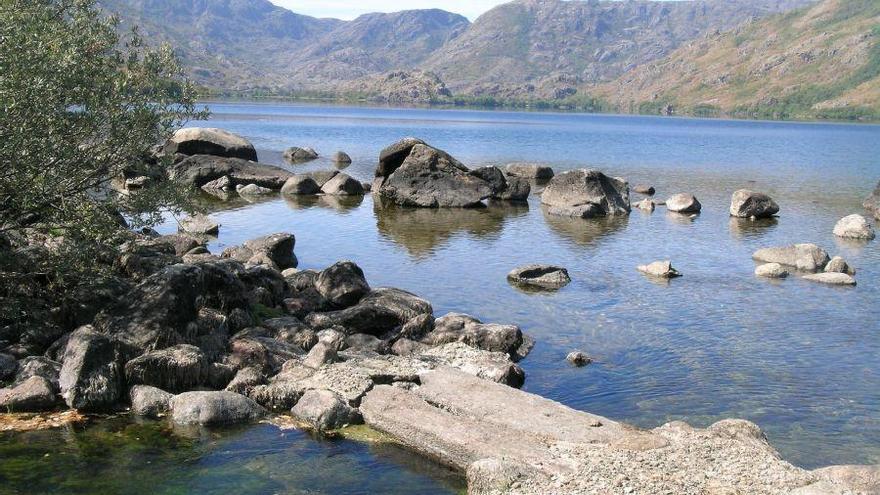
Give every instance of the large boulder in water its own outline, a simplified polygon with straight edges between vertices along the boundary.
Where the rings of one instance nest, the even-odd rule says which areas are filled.
[[[796,268],[801,271],[814,272],[822,270],[829,262],[830,258],[826,251],[815,245],[807,243],[788,246],[767,248],[756,251],[753,255],[753,260],[765,263],[778,263],[782,265],[791,266]]]
[[[237,158],[253,161],[257,161],[257,154],[253,145],[246,139],[240,136],[221,129],[213,128],[185,128],[177,131],[165,144],[164,151],[169,154],[198,155],[210,155],[222,157]]]
[[[130,385],[147,385],[171,392],[181,392],[194,389],[206,381],[208,372],[208,364],[202,351],[197,347],[192,345],[182,344],[142,355],[126,363],[125,368],[126,381]]]
[[[836,224],[833,230],[834,235],[839,237],[853,239],[870,240],[875,238],[875,233],[873,228],[862,215],[854,214],[843,218]]]
[[[375,174],[376,177],[385,178],[392,174],[404,161],[408,157],[414,146],[421,144],[425,146],[425,142],[417,138],[408,137],[400,140],[387,147],[380,152],[379,161]]]
[[[302,163],[315,160],[319,157],[318,153],[313,148],[307,147],[290,147],[283,152],[283,158],[287,161],[293,163]]]
[[[226,391],[215,391],[213,392],[187,392],[173,397],[170,402],[172,422],[179,424],[192,424],[217,425],[249,422],[263,417],[266,413],[265,409],[249,398],[242,395]]]
[[[173,179],[196,188],[200,188],[206,185],[224,177],[228,178],[227,188],[233,188],[238,185],[253,184],[275,190],[281,189],[287,180],[295,174],[281,168],[257,163],[239,158],[232,158],[207,155],[193,155],[177,163],[171,168],[169,176]]]
[[[518,285],[531,286],[546,289],[559,289],[569,284],[571,280],[567,270],[563,267],[548,265],[527,265],[513,270],[507,275],[508,280]]]
[[[581,169],[564,172],[554,177],[548,184],[541,196],[541,202],[549,207],[548,213],[557,215],[586,218],[605,216],[628,215],[631,210],[629,198],[629,190],[627,182],[621,179],[609,177],[597,170]]]
[[[780,209],[777,203],[771,198],[765,194],[742,189],[735,192],[732,196],[730,208],[730,215],[735,217],[744,218],[767,218],[777,214]]]
[[[685,193],[680,193],[669,197],[666,201],[667,210],[671,212],[685,214],[691,214],[700,213],[702,206],[698,199],[694,195]]]
[[[441,150],[422,144],[416,144],[400,165],[384,178],[377,192],[382,196],[399,205],[406,206],[434,208],[449,207],[465,208],[483,206],[482,201],[492,196],[493,191],[489,183],[471,174],[467,168],[457,160]]]
[[[122,396],[122,383],[123,375],[116,347],[108,337],[98,332],[90,326],[78,328],[70,337],[65,352],[59,380],[62,397],[70,408],[86,411],[98,411],[110,409]]]

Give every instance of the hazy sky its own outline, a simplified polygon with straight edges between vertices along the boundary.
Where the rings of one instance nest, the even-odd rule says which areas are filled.
[[[354,18],[361,14],[372,12],[393,12],[403,10],[437,8],[461,14],[473,20],[481,14],[495,6],[510,0],[409,0],[405,1],[395,0],[270,0],[276,4],[298,13],[318,17],[331,17],[349,20]]]

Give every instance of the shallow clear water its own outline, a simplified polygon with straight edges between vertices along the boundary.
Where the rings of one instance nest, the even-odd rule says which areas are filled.
[[[288,146],[312,146],[325,155],[344,149],[355,161],[344,172],[369,181],[380,149],[401,137],[416,135],[472,166],[539,160],[559,170],[588,166],[656,187],[660,199],[677,192],[693,192],[705,206],[696,219],[667,214],[662,208],[650,215],[637,211],[623,220],[572,220],[546,216],[535,196],[526,206],[494,205],[482,210],[410,210],[378,207],[369,196],[361,200],[271,198],[253,205],[238,199],[213,214],[222,225],[220,238],[210,246],[213,252],[256,236],[279,231],[295,232],[300,267],[320,269],[340,259],[356,260],[373,286],[403,287],[431,300],[438,316],[450,311],[468,312],[486,321],[516,323],[538,340],[535,350],[522,364],[528,374],[525,388],[577,408],[651,428],[677,418],[702,427],[729,416],[757,421],[786,459],[807,468],[830,464],[880,463],[880,240],[867,243],[838,241],[830,232],[839,217],[862,211],[861,203],[880,178],[880,126],[749,122],[561,114],[249,104],[213,104],[211,124],[251,138],[264,162],[281,164],[280,153]],[[751,254],[760,247],[812,241],[845,258],[858,269],[856,289],[818,286],[795,278],[775,283],[754,278]],[[558,293],[524,293],[506,283],[506,272],[517,266],[541,261],[568,267],[574,282]],[[745,187],[769,193],[783,208],[777,221],[755,223],[729,219],[727,211],[732,191]],[[635,271],[636,265],[669,258],[685,277],[663,284],[650,281]],[[336,470],[335,465],[307,452],[318,448],[309,436],[287,439],[317,469]],[[581,370],[569,367],[563,357],[575,348],[594,356],[595,363]],[[290,169],[314,170],[334,167],[329,161],[320,161]],[[239,463],[250,463],[261,454],[241,451],[235,455]],[[356,491],[361,481],[353,476],[348,489]],[[408,474],[406,466],[397,464],[396,476]],[[274,467],[282,458],[265,461]],[[210,478],[213,466],[201,471]],[[433,489],[449,489],[441,481]],[[176,230],[170,222],[162,232]]]

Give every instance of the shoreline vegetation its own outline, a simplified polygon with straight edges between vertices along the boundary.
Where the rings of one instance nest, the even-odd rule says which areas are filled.
[[[670,103],[659,101],[633,103],[624,108],[597,97],[575,96],[560,100],[538,99],[507,99],[488,97],[452,96],[410,101],[402,100],[391,100],[367,94],[305,91],[297,92],[247,91],[227,91],[202,88],[198,91],[201,102],[261,102],[316,103],[365,106],[439,109],[455,108],[494,111],[541,111],[565,113],[573,112],[586,114],[681,117],[727,120],[748,120],[759,121],[853,123],[880,124],[880,111],[866,108],[853,108],[831,109],[810,112],[805,102],[811,101],[808,97],[786,100],[774,107],[742,107],[728,113],[713,105],[701,105],[693,107],[677,107]]]

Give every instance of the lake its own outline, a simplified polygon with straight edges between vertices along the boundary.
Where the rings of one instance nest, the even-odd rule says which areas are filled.
[[[257,236],[280,231],[295,233],[300,268],[321,269],[342,258],[357,261],[373,287],[392,286],[410,290],[433,302],[437,317],[451,311],[468,313],[488,322],[515,323],[538,341],[533,353],[521,363],[527,374],[525,389],[580,409],[649,428],[677,419],[703,427],[726,417],[746,418],[759,424],[785,459],[807,468],[833,464],[880,464],[880,241],[848,242],[831,235],[834,224],[845,214],[864,213],[861,204],[880,178],[880,126],[815,123],[782,123],[576,114],[234,103],[213,103],[210,124],[243,135],[255,143],[262,161],[305,172],[335,167],[328,159],[295,166],[282,164],[281,152],[289,146],[311,146],[324,156],[343,149],[354,159],[344,173],[370,181],[380,149],[404,136],[417,136],[473,167],[520,161],[548,163],[557,171],[587,167],[656,187],[658,200],[679,192],[694,193],[704,205],[702,214],[693,218],[668,213],[661,207],[651,215],[636,210],[625,220],[581,220],[547,216],[536,195],[525,205],[493,204],[481,210],[417,210],[380,208],[370,196],[358,200],[270,198],[253,204],[240,200],[221,206],[212,214],[222,225],[220,237],[208,247],[214,252]],[[461,480],[401,454],[349,441],[317,439],[301,432],[284,432],[268,425],[204,433],[196,439],[163,433],[162,427],[127,424],[29,435],[42,441],[93,441],[92,436],[123,435],[131,428],[144,428],[174,447],[145,449],[162,459],[136,470],[142,477],[174,475],[172,479],[201,482],[206,491],[230,481],[243,493],[368,493],[443,493],[461,489]],[[826,287],[793,277],[779,282],[755,278],[751,254],[758,248],[813,241],[857,268],[856,288]],[[518,265],[546,262],[567,267],[574,282],[556,293],[526,293],[506,283],[506,274]],[[728,217],[730,194],[741,187],[768,193],[782,206],[778,220],[755,222]],[[635,270],[637,265],[668,258],[684,276],[666,284],[649,280]],[[21,436],[0,439],[0,451],[39,463],[43,452],[21,444]],[[565,361],[566,353],[578,349],[590,354],[595,363],[578,370]],[[131,442],[118,442],[94,455],[123,460]],[[67,462],[51,463],[58,472],[76,471],[83,454],[71,454]],[[0,465],[0,478],[24,484],[28,476]],[[162,486],[161,492],[174,492],[176,485]],[[171,221],[160,232],[176,231]]]

